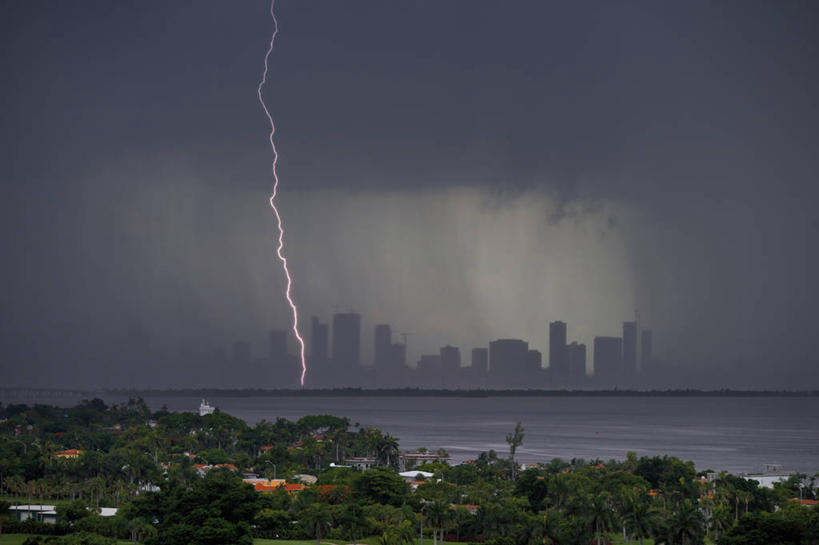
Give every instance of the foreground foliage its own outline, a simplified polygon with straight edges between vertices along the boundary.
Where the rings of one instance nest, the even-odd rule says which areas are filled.
[[[52,543],[56,545],[113,543],[115,539],[126,539],[148,545],[252,543],[254,538],[291,539],[377,545],[408,545],[417,541],[420,530],[437,545],[438,541],[484,542],[490,545],[609,544],[615,536],[624,543],[698,544],[708,542],[726,545],[765,543],[819,545],[819,513],[788,500],[796,496],[815,497],[815,481],[799,474],[772,490],[758,487],[756,482],[723,473],[697,472],[692,463],[666,456],[640,457],[631,452],[623,461],[556,460],[523,469],[513,460],[526,435],[520,421],[507,437],[508,457],[489,450],[470,463],[453,466],[436,461],[416,468],[435,475],[412,489],[395,471],[399,442],[388,434],[329,415],[308,416],[294,422],[281,419],[252,426],[221,412],[205,416],[150,410],[138,399],[111,408],[96,399],[70,409],[41,406],[0,406],[0,493],[11,494],[22,503],[52,502],[57,505],[59,524],[12,521],[3,511],[9,504],[0,502],[1,531],[53,535],[33,538],[29,545]],[[300,474],[311,473],[318,480],[299,491],[280,488],[262,494],[241,479],[243,471],[298,483]],[[334,466],[350,456],[372,456],[380,467],[366,471]],[[97,511],[101,507],[121,507],[116,517],[102,517]],[[74,458],[59,457],[60,450],[71,448],[83,451]]]

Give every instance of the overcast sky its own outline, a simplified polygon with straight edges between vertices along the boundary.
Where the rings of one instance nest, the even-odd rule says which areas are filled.
[[[370,358],[373,323],[385,322],[410,335],[409,361],[451,342],[466,353],[499,337],[522,337],[547,354],[549,320],[567,321],[569,338],[590,344],[595,335],[620,335],[621,322],[635,317],[654,331],[656,352],[667,363],[732,373],[756,386],[818,387],[819,271],[819,75],[819,10],[814,2],[681,2],[281,1],[275,6],[280,25],[265,95],[277,125],[283,215],[296,299],[305,318],[351,308],[364,314],[364,358]],[[134,326],[146,330],[157,351],[204,350],[245,338],[260,356],[267,329],[289,327],[267,198],[271,184],[266,122],[254,95],[272,26],[266,1],[4,1],[0,23],[0,152],[2,247],[0,325],[0,382],[7,384],[116,384],[126,360],[119,357]]]

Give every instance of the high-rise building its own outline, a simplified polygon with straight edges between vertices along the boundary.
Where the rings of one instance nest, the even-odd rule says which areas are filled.
[[[522,340],[514,339],[499,339],[489,343],[489,372],[490,380],[493,386],[503,386],[522,387],[526,386],[528,351],[528,343]]]
[[[593,357],[594,365],[594,378],[598,385],[607,388],[612,388],[621,383],[622,375],[622,339],[618,337],[594,337],[594,353]]]
[[[442,384],[446,387],[452,387],[457,385],[461,363],[460,348],[448,345],[440,349],[441,370]]]
[[[644,372],[648,371],[652,368],[653,352],[652,354],[653,346],[653,335],[651,330],[644,329],[641,333],[641,371]]]
[[[624,382],[632,381],[636,374],[637,358],[637,323],[634,321],[625,321],[622,328],[623,334],[622,338],[623,350],[622,360],[623,362],[623,376]]]
[[[459,348],[448,345],[440,348],[440,356],[443,369],[447,372],[456,373],[461,365],[461,358]]]
[[[552,379],[556,385],[565,385],[568,379],[569,369],[566,350],[567,334],[566,324],[561,321],[550,322],[549,329],[549,366]]]
[[[327,324],[322,324],[317,317],[313,316],[311,327],[311,353],[310,351],[311,360],[314,364],[326,368],[326,364],[329,359],[329,328]]]
[[[527,351],[526,371],[529,376],[534,376],[542,371],[542,353],[537,350],[531,349]]]
[[[396,368],[400,371],[404,371],[406,368],[406,344],[400,343],[392,343],[390,347],[390,358],[389,356],[390,365]]]
[[[317,317],[313,316],[311,322],[310,350],[308,371],[306,379],[311,387],[321,387],[330,386],[335,383],[332,376],[330,376],[331,370],[329,363],[329,326],[325,323],[321,323]]]
[[[488,371],[488,348],[473,348],[471,354],[471,367],[473,375],[480,376],[485,376]]]
[[[269,334],[269,339],[268,354],[270,362],[277,367],[283,366],[286,362],[288,353],[287,350],[287,332],[283,330],[271,330]]]
[[[584,382],[586,375],[586,345],[577,342],[573,342],[567,346],[567,357],[569,369],[570,381],[570,385],[575,386],[580,386]]]
[[[416,379],[419,385],[432,388],[442,388],[441,362],[441,358],[440,354],[433,354],[431,355],[421,355],[417,363],[416,372]]]
[[[361,315],[356,313],[338,313],[333,315],[332,345],[333,351],[332,355],[334,369],[337,373],[348,374],[343,378],[348,382],[354,382],[358,372],[361,361],[360,357]]]
[[[385,368],[390,366],[390,354],[392,342],[391,329],[389,325],[385,324],[379,324],[375,326],[374,335],[374,363],[377,368]]]

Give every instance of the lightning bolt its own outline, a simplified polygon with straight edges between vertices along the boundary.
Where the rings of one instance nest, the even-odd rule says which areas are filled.
[[[278,193],[279,179],[277,173],[278,152],[274,141],[275,125],[271,115],[262,96],[262,90],[267,81],[268,67],[268,60],[273,48],[275,39],[278,33],[278,23],[274,10],[275,0],[271,0],[270,12],[274,25],[274,30],[271,36],[268,48],[264,58],[264,71],[257,88],[257,96],[269,123],[270,129],[268,140],[273,153],[272,172],[274,183],[271,197],[269,199],[269,203],[275,215],[278,229],[278,239],[277,255],[282,264],[283,271],[287,279],[285,297],[291,309],[292,317],[292,330],[298,342],[301,367],[300,383],[303,387],[307,369],[305,354],[305,343],[299,331],[298,309],[291,295],[292,281],[288,266],[288,262],[283,252],[284,246],[284,231],[282,219],[276,204],[276,198]]]

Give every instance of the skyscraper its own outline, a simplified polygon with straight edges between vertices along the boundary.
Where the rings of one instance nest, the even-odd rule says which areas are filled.
[[[377,324],[374,330],[374,363],[376,367],[382,369],[390,366],[390,354],[392,341],[390,325],[384,324]]]
[[[570,379],[569,384],[574,387],[582,385],[586,377],[586,345],[575,342],[567,345],[567,357],[569,368]]]
[[[527,351],[526,371],[528,375],[534,377],[542,371],[542,353],[537,350],[531,349]]]
[[[440,349],[441,364],[446,371],[454,373],[461,367],[461,358],[459,348],[448,345]]]
[[[550,322],[549,329],[549,366],[552,379],[556,385],[565,385],[567,381],[569,373],[566,349],[567,333],[566,324],[561,321]]]
[[[644,329],[641,333],[641,372],[644,373],[651,370],[653,356],[652,352],[653,348],[653,338],[652,331]]]
[[[528,354],[528,343],[522,340],[514,339],[499,339],[489,343],[489,375],[492,386],[503,386],[522,387],[527,386],[526,373]]]
[[[622,373],[622,339],[618,337],[594,337],[594,378],[598,385],[605,388],[612,388],[621,383]]]
[[[317,317],[313,316],[311,323],[310,354],[309,357],[310,364],[308,373],[306,378],[311,386],[328,386],[333,384],[332,376],[327,376],[330,370],[329,361],[329,325],[321,323]]]
[[[286,364],[287,356],[287,332],[283,330],[271,330],[269,334],[269,338],[268,357],[273,366],[280,369]]]
[[[356,313],[338,313],[333,315],[332,345],[333,351],[332,355],[334,371],[347,383],[355,383],[359,371],[360,359],[361,315]]]
[[[636,374],[637,354],[637,323],[634,321],[625,321],[622,328],[623,334],[622,339],[623,353],[622,358],[623,366],[622,371],[624,380],[620,383],[627,383],[633,380]]]
[[[486,375],[488,371],[488,348],[473,348],[471,354],[471,365],[472,371],[475,376],[481,377]]]
[[[317,317],[312,316],[311,339],[311,353],[310,351],[311,361],[315,364],[324,367],[329,359],[329,328],[327,324],[322,324]]]
[[[440,349],[442,384],[446,387],[451,387],[457,384],[461,363],[461,358],[459,348],[448,345]]]

